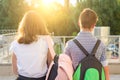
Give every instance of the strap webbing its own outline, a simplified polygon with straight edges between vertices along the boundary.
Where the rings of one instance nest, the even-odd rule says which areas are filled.
[[[97,52],[98,46],[99,46],[101,41],[98,39],[91,53],[91,55],[95,56],[96,50]]]
[[[52,42],[52,40],[50,36],[46,36],[47,43],[50,51],[50,54],[52,58],[53,60],[55,55],[56,54],[54,50],[51,42]]]
[[[77,46],[81,49],[86,56],[90,55],[89,54],[86,50],[80,43],[77,39],[72,40],[74,41]]]

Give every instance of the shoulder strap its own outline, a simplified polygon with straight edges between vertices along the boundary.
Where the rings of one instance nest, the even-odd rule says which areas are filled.
[[[90,55],[89,54],[86,50],[80,43],[77,39],[75,39],[73,40],[76,45],[81,49],[86,56]]]
[[[99,45],[100,45],[101,41],[101,40],[98,39],[91,53],[91,55],[95,56],[95,54],[97,50]]]
[[[55,52],[52,45],[51,41],[52,41],[50,37],[51,36],[46,36],[46,38],[50,52],[50,54],[52,58],[53,59],[54,59],[55,53]]]
[[[59,56],[57,55],[55,55],[54,59],[54,63],[58,64],[58,62]]]

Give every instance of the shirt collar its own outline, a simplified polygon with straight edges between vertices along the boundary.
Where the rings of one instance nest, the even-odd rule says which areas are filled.
[[[86,35],[93,36],[93,33],[91,32],[84,31],[80,31],[78,34],[79,37],[82,33],[82,35]]]

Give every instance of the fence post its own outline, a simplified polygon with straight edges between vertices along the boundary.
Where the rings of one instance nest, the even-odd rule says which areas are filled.
[[[65,44],[66,39],[64,35],[63,40],[64,46],[65,48],[65,46],[66,42]]]

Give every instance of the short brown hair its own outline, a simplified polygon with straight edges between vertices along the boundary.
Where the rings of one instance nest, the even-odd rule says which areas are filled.
[[[32,42],[37,40],[38,35],[48,35],[49,33],[46,27],[45,23],[39,14],[35,11],[28,11],[23,17],[21,21],[19,26],[18,31],[17,39],[18,43],[23,44],[21,43],[26,44],[30,44]]]
[[[96,23],[98,19],[96,12],[90,9],[91,8],[87,8],[83,10],[80,15],[79,19],[80,27],[87,28],[89,28],[90,29],[92,25],[96,24]]]

